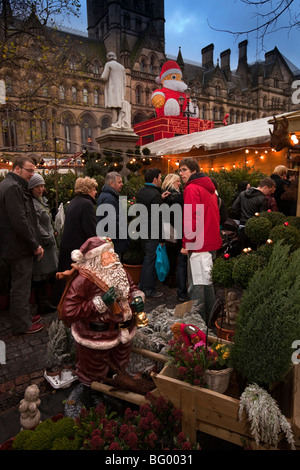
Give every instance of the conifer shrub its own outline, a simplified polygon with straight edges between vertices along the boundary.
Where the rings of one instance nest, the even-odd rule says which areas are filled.
[[[256,216],[249,219],[248,220],[245,225],[245,233],[252,243],[258,246],[266,242],[269,237],[269,234],[272,228],[272,222],[265,217]]]
[[[254,274],[242,298],[237,323],[232,351],[234,368],[249,383],[253,382],[265,387],[274,382],[283,380],[291,365],[292,343],[300,337],[300,249],[290,254],[288,245],[279,242],[274,245],[271,257],[267,265]]]

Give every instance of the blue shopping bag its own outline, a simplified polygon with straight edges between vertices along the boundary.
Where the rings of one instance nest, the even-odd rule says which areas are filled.
[[[170,265],[166,249],[166,246],[164,245],[159,244],[156,251],[156,260],[155,267],[156,271],[159,281],[163,282],[167,276],[169,272],[170,268]]]

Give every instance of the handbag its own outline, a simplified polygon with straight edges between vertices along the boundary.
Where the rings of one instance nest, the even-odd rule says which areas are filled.
[[[166,246],[164,245],[159,244],[156,251],[156,260],[155,267],[158,278],[160,282],[164,281],[168,274],[170,269],[170,265],[166,249]]]

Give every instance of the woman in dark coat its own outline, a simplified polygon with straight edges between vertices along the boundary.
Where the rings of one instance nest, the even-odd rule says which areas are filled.
[[[62,272],[71,268],[72,259],[71,258],[71,252],[81,246],[89,238],[97,236],[96,231],[97,222],[96,217],[95,201],[96,197],[98,184],[95,179],[87,177],[79,177],[75,183],[75,196],[68,205],[66,210],[64,227],[60,245],[59,253],[58,272]],[[58,303],[65,287],[65,282],[62,280],[58,280],[55,286],[55,302]]]

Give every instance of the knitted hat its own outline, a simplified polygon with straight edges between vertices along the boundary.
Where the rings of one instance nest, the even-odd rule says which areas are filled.
[[[176,61],[171,60],[166,62],[165,62],[161,69],[161,71],[159,77],[156,77],[156,82],[159,84],[161,84],[164,77],[172,73],[180,74],[182,77],[182,73],[179,66]]]
[[[43,178],[39,173],[35,173],[30,179],[28,183],[28,189],[31,189],[35,187],[36,186],[41,185],[45,185],[45,182]]]
[[[92,237],[87,239],[82,246],[78,249],[71,251],[71,258],[74,262],[78,262],[88,260],[100,255],[103,252],[110,248],[113,248],[113,244],[110,238],[106,237],[107,238],[97,237]]]

